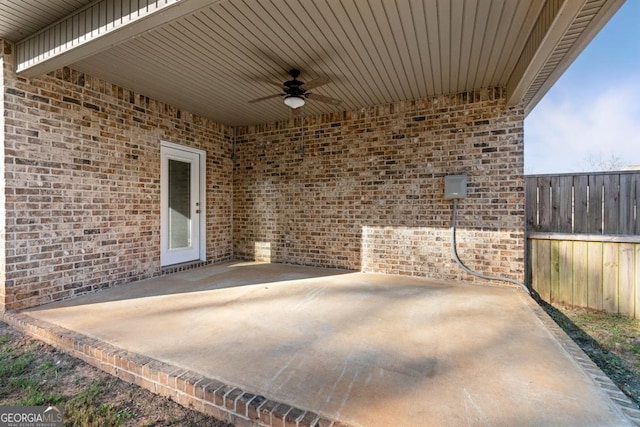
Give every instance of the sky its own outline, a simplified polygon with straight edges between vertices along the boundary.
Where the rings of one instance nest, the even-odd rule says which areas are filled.
[[[619,169],[628,166],[640,166],[640,0],[627,0],[525,119],[525,174],[580,172],[609,169]]]

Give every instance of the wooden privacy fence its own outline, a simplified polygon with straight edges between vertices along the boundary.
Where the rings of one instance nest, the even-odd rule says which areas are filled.
[[[533,289],[545,300],[551,303],[590,308],[640,318],[640,171],[546,175],[526,176],[526,214],[528,246],[527,273]]]

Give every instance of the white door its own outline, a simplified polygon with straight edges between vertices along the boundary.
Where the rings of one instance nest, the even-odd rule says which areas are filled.
[[[204,229],[204,208],[201,191],[203,175],[204,156],[203,152],[174,144],[163,142],[161,148],[161,265],[165,266],[197,260],[205,259],[202,233]]]

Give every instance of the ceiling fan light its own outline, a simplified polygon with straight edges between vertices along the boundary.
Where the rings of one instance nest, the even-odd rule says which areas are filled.
[[[302,107],[305,103],[305,101],[302,97],[294,95],[289,95],[284,98],[284,101],[285,105],[289,106],[290,108],[295,109]]]

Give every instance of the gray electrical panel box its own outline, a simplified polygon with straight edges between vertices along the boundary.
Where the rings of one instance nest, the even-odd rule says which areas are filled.
[[[467,195],[467,175],[450,175],[444,177],[444,199],[456,199],[465,198]]]

